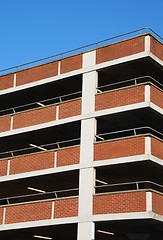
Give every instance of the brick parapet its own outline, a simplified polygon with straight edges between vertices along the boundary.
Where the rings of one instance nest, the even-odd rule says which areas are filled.
[[[132,104],[143,102],[145,101],[145,88],[144,84],[139,86],[126,87],[122,89],[117,89],[101,93],[97,94],[96,96],[96,100],[95,107],[96,111],[105,109],[118,107],[127,105]]]
[[[9,205],[0,207],[0,224],[7,224],[16,223],[27,222],[43,220],[53,219],[58,218],[62,218],[73,217],[78,215],[78,197],[66,197],[68,198],[54,199],[46,200],[30,202],[14,204]],[[5,207],[5,212],[4,210]]]
[[[53,150],[43,152],[39,153],[28,154],[26,155],[15,157],[7,158],[3,160],[0,160],[0,176],[3,176],[16,174],[29,172],[42,170],[47,169],[76,164],[79,164],[80,152],[80,146],[76,145],[78,146],[69,147]]]
[[[163,215],[163,195],[153,192],[152,193],[152,210],[153,212],[158,214]]]
[[[119,213],[138,212],[146,212],[146,192],[144,191],[142,192],[130,192],[111,194],[105,194],[95,195],[93,198],[93,213],[94,215],[99,214],[108,214]]]
[[[136,155],[145,154],[145,137],[143,136],[138,136],[134,137],[130,137],[121,139],[116,139],[102,142],[98,142],[94,144],[94,160],[101,160],[117,158],[124,157],[132,156]]]

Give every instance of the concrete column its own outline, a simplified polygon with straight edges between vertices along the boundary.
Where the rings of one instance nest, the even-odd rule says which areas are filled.
[[[96,130],[96,119],[89,117],[90,113],[93,113],[95,108],[95,97],[97,81],[97,71],[92,71],[83,74],[82,98],[82,115],[87,116],[87,119],[82,120],[81,125],[81,135],[80,158],[80,163],[83,167],[80,171],[79,184],[79,206],[78,213],[80,221],[78,224],[78,240],[93,240],[95,235],[94,230],[94,223],[90,221],[90,216],[92,215],[93,199],[94,188],[95,180],[95,171],[93,167],[91,167],[91,163],[93,163],[94,155],[94,138]],[[95,64],[95,51],[94,51],[83,54],[83,68],[89,68]],[[90,163],[90,167],[85,167],[87,163]]]
[[[95,233],[94,235],[95,230],[94,227],[95,229],[95,224],[92,222],[82,222],[84,223],[79,223],[78,228],[78,233],[77,238],[81,240],[93,240],[96,238],[94,237]]]

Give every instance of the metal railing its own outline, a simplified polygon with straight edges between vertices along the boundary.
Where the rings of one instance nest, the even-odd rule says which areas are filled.
[[[76,139],[72,139],[61,141],[57,141],[52,143],[44,144],[34,147],[28,146],[30,147],[19,149],[11,150],[3,152],[0,153],[0,159],[6,158],[9,157],[16,157],[22,155],[28,154],[41,152],[44,151],[50,151],[62,148],[69,147],[80,144],[80,138],[74,138]],[[150,127],[146,126],[144,127],[133,128],[116,131],[104,133],[102,133],[95,135],[95,139],[94,143],[101,141],[112,140],[118,138],[125,137],[129,137],[143,135],[152,135],[162,140],[163,138],[163,133],[156,130]]]
[[[156,183],[152,181],[138,181],[134,182],[126,182],[122,183],[108,184],[96,186],[95,185],[96,193],[111,192],[125,191],[136,190],[140,190],[144,189],[146,190],[150,189],[155,190],[161,193],[163,193],[163,185]]]
[[[16,72],[25,68],[30,67],[36,66],[36,64],[42,64],[46,63],[50,61],[59,60],[67,56],[91,50],[91,49],[106,45],[107,44],[112,43],[117,40],[117,41],[124,40],[129,37],[135,37],[144,34],[149,34],[149,33],[155,36],[159,41],[163,41],[163,38],[157,33],[152,29],[148,27],[144,27],[136,30],[121,34],[102,40],[76,48],[66,51],[56,54],[43,58],[32,61],[18,65],[7,68],[0,70],[0,73],[4,74],[7,73]]]
[[[54,199],[56,200],[60,198],[64,198],[74,196],[78,196],[79,192],[79,188],[71,188],[73,189],[56,190],[47,192],[31,194],[20,195],[18,196],[6,197],[0,198],[0,205],[7,205],[27,202],[45,200],[50,199]],[[107,184],[103,185],[95,186],[96,192],[95,194],[100,193],[107,193],[105,192],[111,193],[127,191],[146,190],[153,190],[158,192],[163,193],[163,185],[150,181],[136,181],[134,182],[128,182],[111,184]]]
[[[57,141],[52,143],[44,144],[37,146],[36,144],[36,147],[30,146],[26,148],[18,149],[2,152],[0,154],[0,159],[12,157],[16,157],[22,155],[24,155],[34,153],[50,151],[67,147],[69,147],[80,144],[80,138],[74,138],[76,139],[72,139],[61,141]]]
[[[0,198],[0,205],[5,205],[14,204],[22,202],[26,202],[33,201],[49,199],[56,199],[64,197],[77,196],[78,194],[78,188],[71,188],[73,189],[59,190],[51,191],[49,192],[29,194],[16,196]]]
[[[95,142],[100,141],[108,140],[109,139],[114,139],[120,137],[137,136],[137,135],[150,134],[155,136],[161,139],[163,139],[163,133],[159,131],[158,131],[151,127],[145,126],[146,127],[141,127],[126,129],[117,131],[102,133],[98,133],[100,134],[95,135]]]
[[[46,106],[42,106],[42,107],[46,107],[48,105],[54,104],[58,104],[68,100],[74,100],[82,96],[82,91],[78,91],[76,92],[59,96],[53,98],[49,98],[44,100],[37,101],[27,104],[17,106],[9,108],[3,109],[5,110],[0,110],[0,116],[7,115],[13,115],[22,111],[27,110],[38,108],[41,104]],[[121,81],[104,85],[97,87],[97,91],[104,92],[111,89],[115,89],[119,87],[130,86],[134,86],[142,83],[146,83],[146,84],[150,83],[154,84],[158,87],[162,89],[163,89],[163,84],[162,84],[152,77],[150,76],[143,76],[135,78],[134,78]]]
[[[42,107],[45,107],[52,104],[57,104],[70,100],[75,100],[77,98],[81,97],[82,91],[78,91],[76,92],[59,96],[58,97],[50,98],[43,100],[37,101],[27,104],[21,105],[14,107],[9,108],[2,110],[0,110],[0,116],[7,115],[13,115],[22,111],[27,110],[33,109],[37,108],[42,105]],[[43,106],[44,105],[46,106]]]
[[[115,88],[115,90],[120,87],[124,87],[133,86],[140,84],[149,84],[147,83],[153,84],[162,89],[163,89],[163,84],[162,84],[158,81],[152,77],[150,76],[140,76],[142,77],[138,77],[130,79],[125,80],[112,83],[104,85],[99,86],[97,87],[97,91],[101,92],[109,90],[114,90]]]

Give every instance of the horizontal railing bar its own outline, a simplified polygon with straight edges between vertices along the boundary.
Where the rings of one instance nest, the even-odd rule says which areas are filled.
[[[15,200],[17,199],[30,197],[41,196],[49,195],[55,193],[53,194],[57,193],[55,194],[61,193],[73,191],[77,191],[80,189],[78,188],[72,188],[74,189],[69,189],[59,190],[53,191],[42,193],[38,193],[32,194],[22,195],[10,197],[0,198],[0,201],[10,200],[8,201],[15,199]]]
[[[7,111],[12,111],[10,110],[14,111],[14,114],[16,114],[16,111],[14,110],[21,108],[31,106],[38,103],[38,102],[43,103],[45,103],[52,100],[57,100],[57,99],[69,97],[77,94],[81,94],[83,92],[81,91],[77,91],[79,92],[74,92],[74,93],[62,95],[57,97],[51,98],[44,100],[42,100],[34,102],[31,103],[18,106],[9,108],[2,110],[0,110],[0,114]],[[9,114],[7,115],[13,115],[13,113]],[[72,98],[71,100],[73,100]]]
[[[18,69],[26,66],[33,65],[37,63],[44,62],[50,59],[56,58],[59,57],[59,58],[55,60],[59,60],[62,59],[64,55],[69,54],[82,50],[84,51],[85,48],[85,50],[92,47],[93,49],[93,46],[97,46],[96,47],[100,44],[102,44],[109,41],[123,37],[127,37],[129,35],[134,34],[138,34],[134,36],[140,35],[142,34],[141,31],[145,31],[145,33],[149,33],[149,31],[155,35],[162,40],[163,40],[163,38],[153,30],[152,29],[148,27],[143,27],[145,28],[136,29],[136,30],[121,34],[102,40],[89,44],[76,48],[66,51],[56,54],[43,58],[42,58],[32,61],[18,65],[7,68],[0,70],[0,74],[1,73],[9,71],[15,70],[16,73]]]
[[[99,188],[110,187],[119,186],[123,186],[137,184],[147,183],[152,184],[159,187],[163,188],[163,185],[161,185],[152,181],[135,181],[137,182],[132,182],[122,183],[108,184],[97,186],[95,186],[95,188]]]
[[[59,141],[52,143],[48,144],[38,145],[40,147],[45,147],[53,145],[64,144],[62,143],[67,143],[75,141],[79,141],[80,139],[81,138],[76,138],[74,139],[67,140],[63,141],[61,141],[57,142]],[[16,150],[12,150],[4,152],[1,152],[0,155],[4,154],[8,154],[15,153],[28,150],[36,149],[36,147],[27,147],[29,148],[24,148]],[[53,148],[55,149],[59,148],[57,147],[58,148]]]
[[[100,90],[103,88],[113,86],[120,84],[129,83],[127,82],[132,82],[136,80],[140,80],[146,78],[148,78],[155,82],[162,87],[163,87],[163,84],[162,84],[152,77],[150,76],[140,76],[142,77],[138,77],[134,78],[121,81],[120,81],[113,83],[108,84],[97,87],[97,89],[101,89]],[[134,85],[136,85],[135,82],[134,83]],[[148,82],[150,82],[149,80]],[[145,81],[144,83],[146,83]]]
[[[54,195],[58,197],[56,198],[59,198],[58,193],[62,193],[69,192],[77,191],[80,189],[78,188],[74,188],[70,189],[58,190],[42,193],[29,194],[16,196],[10,197],[0,198],[0,201],[7,201],[8,204],[10,204],[10,200],[14,200],[26,198],[31,197],[43,196],[47,196],[51,194],[56,194]],[[151,184],[158,187],[163,188],[163,185],[161,185],[152,181],[137,181],[135,182],[119,183],[113,184],[109,184],[105,185],[95,186],[95,189],[101,188],[112,187],[116,187],[131,185],[135,184],[137,186],[138,184],[147,184]],[[140,190],[140,185],[138,189],[136,188],[138,190]],[[145,189],[143,188],[141,188],[141,189]]]
[[[81,92],[83,91],[79,91],[72,93],[63,95],[56,97],[43,100],[37,101],[31,103],[18,106],[9,108],[2,110],[0,110],[0,114],[4,113],[4,116],[6,111],[12,111],[12,113],[6,114],[7,115],[12,115],[17,114],[16,109],[22,108],[25,107],[31,106],[38,103],[38,102],[43,103],[45,103],[52,100],[56,100],[58,99],[67,97],[79,94],[83,93]],[[106,87],[113,86],[120,84],[127,83],[127,82],[131,82],[133,81],[142,79],[147,78],[151,79],[162,87],[163,87],[163,84],[159,83],[157,80],[150,76],[142,76],[140,77],[134,78],[122,81],[101,86],[100,86],[96,89],[101,89]],[[38,108],[36,107],[32,109]],[[59,103],[54,103],[57,104]],[[19,113],[22,111],[18,112]],[[71,100],[73,100],[72,98]]]
[[[162,136],[163,136],[163,133],[160,132],[150,127],[146,126],[145,127],[141,127],[135,128],[127,129],[116,131],[105,133],[103,133],[95,135],[95,137],[98,136],[96,137],[100,136],[103,136],[115,134],[120,133],[132,131],[141,130],[149,129]]]

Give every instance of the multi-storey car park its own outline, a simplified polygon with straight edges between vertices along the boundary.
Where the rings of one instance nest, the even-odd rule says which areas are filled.
[[[0,240],[37,240],[41,239],[72,240],[163,240],[163,234],[163,76],[163,47],[161,38],[153,31],[137,31],[121,36],[120,40],[116,38],[110,39],[110,44],[106,41],[101,42],[94,48],[88,50],[80,49],[82,51],[69,56],[62,56],[55,60],[48,62],[23,69],[19,69],[6,74],[2,73],[0,80],[0,219]]]

